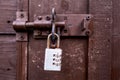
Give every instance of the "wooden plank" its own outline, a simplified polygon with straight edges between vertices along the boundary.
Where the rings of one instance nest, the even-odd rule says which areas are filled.
[[[27,11],[27,13],[29,9],[28,5],[29,7],[29,0],[17,0],[17,11]]]
[[[27,80],[27,52],[28,54],[27,49],[27,42],[17,42],[17,55],[18,53],[17,62],[17,79],[15,80]]]
[[[27,35],[27,33],[22,33],[22,34],[17,32],[18,35],[15,36],[19,39],[17,42],[17,55],[18,53],[17,60],[17,76],[16,80],[27,80],[27,62],[28,58],[27,60],[28,51],[27,53],[28,47],[28,40],[23,40],[22,42],[22,39],[26,39],[23,37],[27,37],[25,38],[29,37]],[[17,5],[18,3],[17,10],[18,11],[24,11],[28,13],[28,15],[29,18],[29,13],[28,12],[29,8],[29,2],[28,1],[30,0],[17,0]]]
[[[1,62],[0,67],[0,80],[16,80],[16,46],[15,37],[15,33],[12,27],[12,23],[15,19],[16,5],[17,7],[16,0],[0,0],[0,12],[1,10],[0,15],[0,64]]]
[[[1,34],[6,33],[13,34],[14,33],[15,35],[15,32],[12,27],[12,23],[16,18],[16,13],[17,9],[19,12],[20,10],[24,11],[28,11],[28,0],[0,0],[0,34],[3,33]]]
[[[119,9],[120,5],[117,3],[120,3],[120,0],[114,0],[113,3],[113,29],[112,27],[113,31],[112,29],[113,35],[112,33],[113,37],[112,35],[113,38],[112,49],[113,47],[112,52],[112,77],[111,75],[112,79],[113,80],[119,80],[120,78],[119,74],[120,76],[120,62],[119,64],[120,58],[120,54],[119,56],[120,50],[119,51],[120,43],[120,26],[119,28],[120,23],[119,20],[120,16],[119,11],[120,13],[120,7]]]
[[[45,71],[44,68],[44,59],[46,46],[47,42],[46,44],[46,39],[38,39],[40,40],[33,39],[33,38],[30,34],[29,41],[29,63],[28,70],[29,68],[28,73],[28,80],[34,80],[32,79],[39,80],[69,80],[87,80],[86,77],[87,73],[86,69],[87,71],[87,59],[85,58],[88,58],[87,53],[87,44],[88,46],[87,42],[87,38],[64,38],[62,39],[61,37],[61,41],[60,45],[61,44],[60,48],[63,50],[62,61],[62,70],[60,71]]]
[[[46,40],[40,39],[41,40],[36,40],[31,37],[32,34],[30,34],[29,41],[29,65],[28,80],[34,80],[32,79],[41,80],[53,80],[51,79],[58,80],[76,80],[74,79],[83,80],[87,80],[87,45],[87,39],[83,39],[77,38],[74,39],[70,38],[63,39],[61,43],[62,44],[61,47],[62,48],[64,52],[63,59],[64,59],[63,66],[63,70],[59,72],[46,72],[43,70],[44,56],[46,45]],[[29,0],[30,2],[29,1],[30,6],[29,7],[30,21],[33,21],[35,16],[49,14],[51,14],[51,11],[54,6],[56,9],[56,13],[62,14],[66,13],[69,14],[84,14],[88,12],[88,1],[86,0]],[[82,60],[82,63],[78,62],[81,60]],[[77,55],[79,55],[76,58],[74,57]],[[76,50],[76,54],[75,52]],[[74,55],[75,53],[76,55]]]
[[[111,80],[111,49],[112,49],[111,45],[111,41],[112,37],[111,38],[112,24],[112,0],[89,0],[90,4],[89,2],[89,11],[90,11],[89,13],[94,15],[94,34],[90,37],[89,44],[89,54],[88,52],[89,59],[88,76],[88,80]]]
[[[119,20],[120,18],[120,13],[119,15],[120,11],[120,10],[119,6],[120,8],[119,2],[120,4],[120,0],[114,0],[113,3],[113,27],[114,25],[113,30],[113,35],[119,36],[118,35],[120,36],[120,26],[119,28],[120,24]]]
[[[16,49],[15,36],[13,35],[0,35],[0,80],[16,80]]]
[[[60,14],[65,13],[70,13],[68,14],[72,13],[76,14],[75,13],[77,14],[82,13],[84,13],[82,14],[87,13],[88,8],[88,4],[87,0],[29,0],[30,7],[29,5],[30,9],[29,7],[30,20],[33,21],[34,20],[34,16],[36,16],[46,14],[51,14],[51,11],[54,6],[56,8],[56,12]]]
[[[16,5],[16,0],[0,0],[0,32],[4,33],[8,32],[6,33],[13,33],[14,31],[12,27],[12,23],[15,19],[15,15],[17,4]]]
[[[120,46],[120,36],[113,36],[113,42],[112,47],[113,45],[113,49],[112,53],[113,51],[112,58],[112,76],[111,74],[112,80],[119,80],[120,78],[120,48],[119,50]]]

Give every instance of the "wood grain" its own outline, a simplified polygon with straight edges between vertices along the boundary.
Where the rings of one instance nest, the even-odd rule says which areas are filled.
[[[88,8],[88,4],[87,0],[30,0],[29,3],[30,4],[29,8],[30,20],[33,21],[34,20],[34,16],[43,15],[47,14],[51,14],[51,11],[53,7],[55,8],[57,13],[59,14],[70,13],[68,14],[74,13],[75,14],[84,13],[82,14],[87,13]]]
[[[119,50],[120,46],[120,36],[113,36],[113,45],[112,43],[113,47],[112,62],[112,77],[111,75],[112,79],[113,80],[119,80],[120,78],[119,74],[120,76],[120,48]]]
[[[79,37],[73,38],[67,38],[61,39],[60,47],[63,51],[62,54],[63,52],[62,59],[62,70],[60,71],[45,71],[44,68],[44,60],[46,45],[46,41],[45,39],[41,39],[37,40],[33,39],[31,35],[30,34],[29,45],[29,58],[28,75],[28,80],[34,80],[32,79],[39,80],[44,80],[42,79],[47,80],[76,80],[76,79],[79,80],[88,80],[86,79],[87,71],[87,59],[85,58],[88,58],[87,53],[87,38],[77,38]]]
[[[13,35],[0,35],[0,80],[16,80],[16,49],[15,36]]]
[[[0,0],[0,32],[3,33],[7,33],[5,32],[9,33],[13,33],[14,31],[12,27],[12,23],[15,19],[16,16],[15,15],[17,7],[16,0]]]
[[[89,11],[90,11],[89,13],[94,15],[94,34],[90,37],[89,44],[89,58],[88,75],[88,80],[111,80],[111,57],[112,51],[111,51],[112,49],[111,44],[112,34],[111,36],[112,32],[112,19],[113,21],[112,16],[112,0],[89,0],[90,4],[89,2]]]
[[[111,61],[112,65],[111,63],[112,67],[112,77],[111,75],[112,79],[113,80],[119,80],[120,78],[119,74],[120,76],[120,61],[119,63],[120,59],[120,53],[119,55],[120,51],[120,48],[119,50],[120,44],[120,21],[119,23],[120,13],[119,15],[120,11],[120,10],[119,6],[120,8],[119,2],[120,4],[120,0],[113,0],[113,20],[112,35],[112,40],[113,38],[112,43],[112,63]]]
[[[0,0],[0,65],[1,63],[0,68],[0,80],[16,80],[16,60],[17,60],[16,58],[17,54],[16,50],[16,46],[15,31],[13,30],[12,23],[15,20],[16,16],[16,12],[17,10],[21,10],[28,11],[28,0]],[[22,1],[22,5],[20,7],[19,5]]]

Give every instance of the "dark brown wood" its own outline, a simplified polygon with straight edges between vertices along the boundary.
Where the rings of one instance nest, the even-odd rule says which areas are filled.
[[[57,80],[76,80],[74,79],[81,80],[87,80],[86,77],[87,69],[87,65],[86,61],[87,62],[86,58],[88,58],[87,53],[87,47],[88,43],[87,38],[77,38],[79,37],[73,38],[75,37],[69,38],[65,38],[61,39],[61,43],[59,44],[61,44],[60,48],[63,50],[62,61],[62,70],[60,71],[44,71],[44,62],[45,50],[47,46],[46,39],[43,39],[35,40],[30,34],[29,39],[29,64],[28,68],[29,66],[28,73],[28,80],[34,80],[32,79],[39,80],[54,80],[52,79]]]
[[[76,80],[74,79],[81,80],[87,80],[87,57],[88,59],[87,53],[88,43],[88,38],[78,38],[80,37],[74,38],[75,37],[69,38],[61,39],[61,47],[63,50],[63,62],[62,71],[58,72],[52,72],[44,71],[43,69],[44,57],[46,45],[46,41],[45,39],[41,39],[37,40],[33,39],[32,35],[34,34],[32,32],[29,37],[29,55],[28,76],[28,80],[34,80],[32,79],[39,80],[59,80]],[[55,0],[51,1],[45,0],[29,0],[30,7],[29,10],[30,17],[30,21],[33,21],[35,16],[38,16],[48,14],[50,15],[51,13],[52,8],[55,7],[58,14],[66,13],[73,14],[84,14],[88,12],[88,1],[86,0]]]
[[[20,33],[17,32],[16,34],[17,48],[17,79],[15,80],[27,80],[27,67],[28,63],[27,65],[28,53],[28,37],[27,33],[22,33],[18,32]]]
[[[88,1],[86,0],[78,0],[80,1],[76,0],[48,0],[50,1],[46,0],[29,0],[29,4],[30,4],[29,8],[30,20],[33,21],[34,20],[34,16],[42,15],[47,14],[51,14],[51,11],[54,6],[56,8],[56,12],[59,14],[66,13],[70,13],[77,14],[84,13],[82,14],[87,13],[88,7]]]
[[[13,35],[0,35],[0,80],[16,80],[16,49],[15,36]]]
[[[112,80],[119,80],[120,78],[120,48],[119,50],[120,46],[120,24],[119,20],[120,16],[119,11],[120,13],[120,7],[119,9],[120,5],[117,3],[120,3],[120,0],[113,0],[113,25],[112,30],[113,28],[112,33],[113,31],[112,38],[113,39],[112,46],[112,65],[111,63],[112,67],[112,76],[111,74]]]
[[[15,14],[17,7],[16,0],[0,0],[0,80],[16,80],[16,43],[15,36],[15,32],[12,27],[12,23],[15,18]]]
[[[16,8],[20,6],[17,5],[21,2],[20,1],[24,2],[23,3],[21,9],[23,10],[29,11],[28,10],[28,0],[5,0],[0,0],[0,54],[1,52],[0,57],[0,80],[16,80],[16,54],[17,56],[16,52],[17,54],[16,50],[16,46],[15,31],[13,30],[12,23],[15,19],[16,15],[16,11],[19,10],[21,10]],[[17,44],[21,44],[21,47],[22,45],[24,49],[23,48],[23,52],[25,48],[27,45],[28,44],[20,43]],[[21,74],[24,75],[23,78],[27,77],[26,76],[25,74]],[[27,71],[23,69],[25,68],[22,68],[24,72]],[[26,80],[24,79],[18,78],[21,80]],[[24,61],[23,64],[25,63]],[[18,1],[18,3],[16,2]]]
[[[28,55],[27,46],[28,45],[27,42],[17,42],[17,55],[18,53],[17,62],[17,79],[15,80],[27,80],[27,53]]]
[[[111,38],[112,31],[111,33],[112,29],[112,26],[113,28],[112,23],[112,0],[89,0],[90,4],[89,2],[89,13],[94,15],[94,32],[93,37],[92,35],[89,41],[89,51],[88,55],[89,57],[88,74],[88,80],[111,80],[111,49],[112,49],[111,45],[111,41],[112,37]]]
[[[113,2],[113,26],[115,27],[112,27],[113,31],[113,36],[119,36],[120,34],[120,26],[119,28],[120,24],[119,22],[120,16],[120,14],[118,14],[120,11],[120,7],[119,9],[120,5],[117,3],[120,3],[120,0],[116,0],[114,1]]]
[[[113,47],[112,45],[113,49],[112,60],[112,77],[111,75],[112,79],[113,80],[119,80],[120,78],[120,49],[119,51],[120,45],[120,36],[114,36],[113,39]]]
[[[15,14],[17,7],[16,0],[0,0],[0,33],[15,33],[15,32],[12,27],[12,23],[15,19]]]
[[[15,41],[15,33],[13,29],[12,28],[12,23],[14,19],[15,21],[15,14],[16,10],[20,10],[29,11],[30,17],[29,15],[30,21],[34,21],[34,16],[46,14],[50,14],[51,12],[52,7],[56,7],[57,13],[63,14],[61,13],[70,13],[68,14],[75,13],[79,14],[82,13],[89,13],[94,15],[94,33],[89,39],[89,43],[87,43],[88,39],[86,38],[81,40],[81,38],[73,39],[75,38],[63,39],[62,38],[62,43],[61,48],[63,48],[64,52],[69,53],[70,50],[71,54],[71,55],[64,55],[63,59],[65,60],[66,58],[70,59],[63,64],[64,68],[63,70],[64,75],[63,75],[60,73],[55,73],[56,74],[60,74],[60,76],[54,76],[56,80],[59,79],[67,80],[65,79],[74,80],[76,78],[80,80],[118,80],[120,79],[119,74],[120,76],[120,63],[119,65],[120,57],[119,52],[120,42],[119,44],[120,36],[120,31],[119,27],[120,23],[119,21],[120,13],[119,7],[120,7],[119,3],[120,1],[118,0],[28,0],[16,0],[0,0],[0,65],[0,80],[16,80],[16,53],[18,53],[19,53],[19,61],[17,77],[18,80],[26,80],[26,70],[27,64],[26,60],[27,58],[25,53],[26,53],[28,47],[28,43],[26,42],[22,42],[22,41],[17,43],[18,47],[17,52],[16,52]],[[46,47],[46,42],[43,38],[43,40],[35,40],[32,38],[32,34],[30,34],[30,38],[29,51],[31,51],[29,55],[29,74],[28,80],[35,79],[45,79],[44,77],[46,76],[44,72],[42,69],[43,63],[43,54]],[[76,57],[71,57],[72,54],[78,48],[77,52],[80,53],[76,60]],[[74,67],[72,66],[66,67],[69,62],[70,61],[72,65],[77,64],[73,62],[76,61],[80,65],[78,65]],[[45,78],[53,79],[50,74],[54,74],[54,73],[48,72],[49,76]],[[87,45],[89,45],[88,56],[87,58]],[[79,68],[80,66],[81,68],[82,69],[77,71],[75,67]],[[79,63],[79,58],[84,61],[81,63]],[[38,61],[34,63],[31,61],[34,60],[34,59]],[[34,41],[35,44],[31,44],[33,43],[30,41]],[[84,52],[83,56],[79,55]],[[113,42],[112,44],[111,38],[113,38]],[[64,71],[66,68],[68,72]],[[44,74],[41,75],[40,73],[44,73]],[[39,62],[39,57],[41,58]],[[65,74],[67,75],[64,77],[62,76],[66,75]],[[29,4],[29,8],[28,10],[28,6]],[[74,71],[73,73],[72,75],[72,71]],[[31,57],[34,56],[33,58]]]
[[[28,38],[27,40],[28,36],[27,33],[16,33],[19,35],[16,35],[16,40],[18,41],[17,44],[17,55],[18,53],[17,62],[17,77],[16,75],[17,79],[15,80],[27,80],[27,63],[28,49]],[[17,10],[18,11],[26,11],[27,13],[27,15],[29,15],[28,10],[29,10],[28,5],[29,7],[29,3],[28,0],[17,0],[17,5],[18,3]]]
[[[17,11],[24,11],[28,12],[29,8],[28,5],[29,7],[29,2],[28,1],[30,0],[17,0],[17,4],[16,2],[17,6]]]

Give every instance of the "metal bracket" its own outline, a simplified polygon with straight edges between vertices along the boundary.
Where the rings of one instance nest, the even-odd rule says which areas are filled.
[[[92,34],[93,30],[92,25],[93,27],[92,22],[92,20],[93,16],[89,14],[56,14],[56,22],[55,20],[56,29],[59,28],[60,30],[60,36],[90,36]],[[51,34],[51,27],[52,29],[51,22],[51,17],[52,17],[51,15],[47,15],[35,17],[35,18],[34,22],[28,22],[28,17],[26,12],[17,12],[17,17],[16,21],[13,22],[13,26],[15,31],[18,32],[26,32],[32,30],[33,30],[34,39],[35,38],[40,38],[47,37],[50,32]],[[57,33],[58,33],[57,29],[56,32]]]
[[[28,38],[27,33],[22,33],[18,32],[20,33],[16,33],[16,41],[18,41],[19,43],[19,41],[23,42],[27,42],[28,40]]]
[[[26,30],[26,29],[25,25],[28,20],[28,17],[26,12],[16,12],[16,21],[13,22],[14,28],[16,31],[19,30],[20,30],[20,31],[16,33],[16,41],[23,41],[21,42],[25,41],[24,42],[28,41],[27,32],[22,32]]]

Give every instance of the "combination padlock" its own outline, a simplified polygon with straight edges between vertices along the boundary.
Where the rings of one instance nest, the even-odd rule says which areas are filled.
[[[44,70],[49,71],[61,71],[61,63],[62,55],[62,51],[59,47],[60,45],[60,38],[58,34],[54,33],[54,34],[57,38],[57,47],[55,49],[51,48],[50,47],[50,39],[52,35],[52,33],[48,35],[47,42],[47,47],[45,51],[45,57],[44,66]]]

